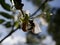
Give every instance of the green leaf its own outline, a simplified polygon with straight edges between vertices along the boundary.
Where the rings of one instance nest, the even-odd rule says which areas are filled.
[[[12,19],[13,17],[14,16],[7,14],[9,13],[4,12],[0,12],[0,16],[1,15],[6,18],[8,19]]]
[[[12,22],[7,22],[3,25],[7,28],[10,28],[12,26],[11,23]]]
[[[19,26],[19,22],[17,20],[15,23],[14,21],[14,25],[17,29]]]
[[[6,21],[4,19],[0,19],[0,24],[1,24]]]
[[[11,7],[9,4],[5,3],[5,0],[1,0],[1,5],[5,10],[10,11],[10,7]]]

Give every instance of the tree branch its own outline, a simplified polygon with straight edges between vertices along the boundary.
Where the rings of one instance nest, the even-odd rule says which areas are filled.
[[[41,9],[44,4],[48,2],[48,0],[45,0],[44,3],[39,6],[39,8],[29,17],[32,17]]]
[[[11,31],[8,35],[3,38],[0,42],[1,43],[8,37],[12,35],[16,30],[17,32],[18,27],[17,29]]]

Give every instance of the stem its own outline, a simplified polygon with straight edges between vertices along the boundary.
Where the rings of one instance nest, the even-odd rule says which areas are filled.
[[[17,29],[11,31],[8,35],[3,38],[0,42],[1,43],[8,37],[12,35],[16,30],[17,32],[18,27]]]
[[[48,2],[48,0],[45,0],[43,4],[41,4],[37,10],[30,16],[32,19],[32,15],[33,16],[41,9],[44,4]]]
[[[24,18],[24,13],[22,9],[20,10],[23,15]]]

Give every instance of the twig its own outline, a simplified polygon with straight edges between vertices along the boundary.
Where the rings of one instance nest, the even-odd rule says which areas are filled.
[[[23,15],[24,18],[24,13],[22,9],[20,9],[20,10]]]
[[[17,29],[11,31],[8,35],[3,38],[0,42],[1,43],[8,37],[12,35],[16,30],[17,32],[18,27]]]
[[[48,0],[45,0],[44,3],[39,6],[39,8],[29,17],[33,17],[42,7]]]

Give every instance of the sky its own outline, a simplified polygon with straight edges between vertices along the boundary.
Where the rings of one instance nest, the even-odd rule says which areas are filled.
[[[22,30],[19,30],[13,34],[13,35],[7,38],[2,44],[4,45],[13,45],[14,44],[14,42],[17,43],[19,40],[20,42],[26,42],[25,36],[26,37],[26,32],[23,32]],[[32,4],[31,2],[26,2],[26,0],[23,0],[23,3],[24,3],[24,8],[23,8],[24,10],[29,10],[31,14],[37,9]],[[60,7],[59,3],[60,4],[60,0],[54,0],[54,1],[50,2],[49,3],[51,7]],[[0,37],[0,39],[7,35],[6,30],[8,30],[8,29],[5,29],[5,27],[1,25],[0,25],[0,31],[3,35],[2,37]],[[52,42],[52,38],[51,38],[52,37],[47,35],[46,39],[41,42],[46,43],[48,45],[47,43],[50,40],[50,42],[49,43],[51,43]],[[43,33],[45,32],[46,33],[46,30],[45,29],[46,29],[46,27],[42,27]],[[3,10],[3,8],[1,8],[1,6],[0,6],[0,11],[5,11],[5,10]],[[6,2],[11,4],[9,0],[6,0]],[[55,45],[55,42],[53,41],[53,43],[51,45]],[[1,31],[1,30],[4,30],[4,31]],[[13,42],[12,40],[14,40]],[[13,38],[15,38],[13,39]],[[4,29],[3,28],[4,28]],[[9,30],[10,30],[10,29]],[[3,33],[4,33],[4,34]]]
[[[58,8],[59,7],[60,9],[60,5],[58,4],[60,4],[60,0],[55,0],[51,2],[48,3],[53,7],[57,7]]]

